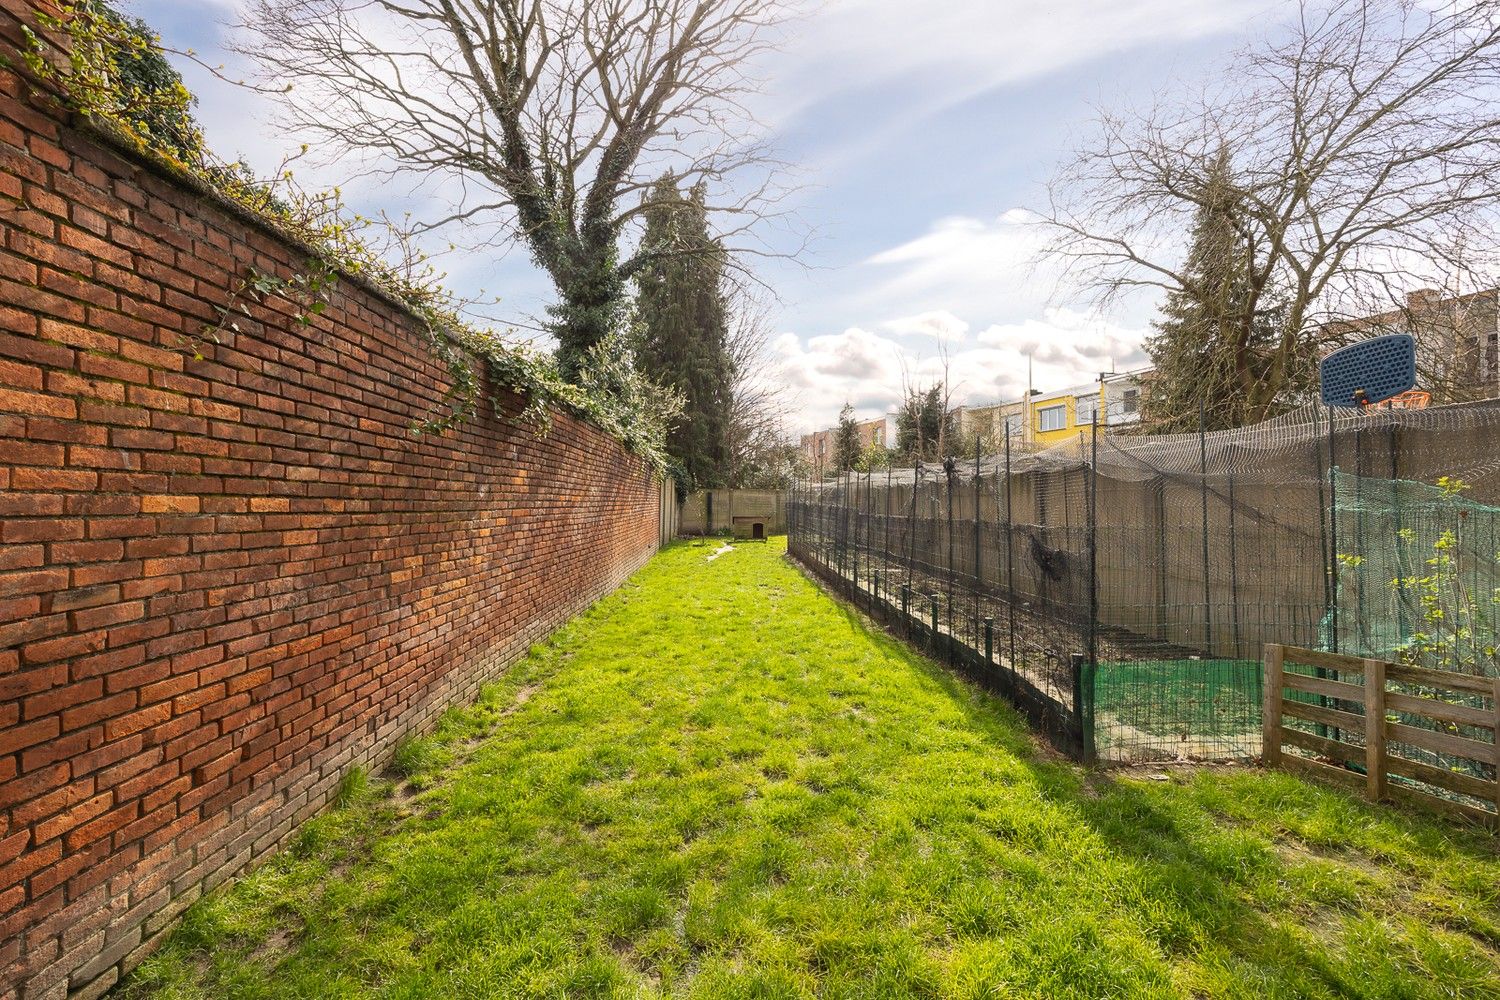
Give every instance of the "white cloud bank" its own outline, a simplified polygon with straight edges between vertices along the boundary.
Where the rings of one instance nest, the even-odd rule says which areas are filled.
[[[885,322],[880,326],[891,334],[931,338],[943,344],[950,344],[965,340],[969,329],[969,324],[948,311],[939,309]]]
[[[948,350],[946,374],[953,386],[953,404],[980,404],[1022,398],[1027,387],[1029,367],[1032,384],[1045,392],[1091,382],[1101,371],[1137,369],[1147,361],[1140,345],[1145,331],[1116,325],[1088,312],[1053,307],[1044,311],[1043,318],[989,326],[976,335],[974,344]],[[827,426],[845,401],[852,403],[861,418],[873,417],[896,408],[906,383],[929,384],[945,377],[944,357],[929,342],[924,350],[891,336],[852,326],[841,333],[810,337],[805,342],[794,333],[782,333],[772,343],[772,354],[784,380],[795,393],[794,429],[805,432]],[[950,314],[951,320],[967,329],[968,324]],[[909,329],[896,320],[886,326]]]
[[[1031,214],[1014,208],[990,219],[956,216],[936,220],[925,233],[870,255],[858,267],[868,274],[856,302],[877,315],[916,303],[928,306],[921,311],[850,327],[841,333],[801,339],[788,332],[777,339],[774,352],[799,401],[793,423],[804,431],[828,426],[846,399],[865,418],[895,408],[905,383],[929,384],[945,377],[943,354],[955,404],[980,404],[1022,398],[1029,383],[1046,392],[1092,382],[1101,372],[1130,370],[1147,364],[1142,346],[1151,312],[1150,301],[1135,302],[1127,318],[1105,316],[1082,305],[1053,305],[1057,273],[1035,262],[1044,237]]]

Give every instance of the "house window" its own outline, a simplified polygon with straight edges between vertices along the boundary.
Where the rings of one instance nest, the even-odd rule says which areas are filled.
[[[1062,430],[1067,427],[1066,404],[1038,409],[1038,431],[1043,432]]]
[[[1133,414],[1139,411],[1139,389],[1126,389],[1123,394],[1123,412],[1126,414]]]
[[[1021,436],[1024,430],[1024,419],[1022,414],[1018,413],[1010,414],[1005,417],[1005,426],[1011,437],[1018,438]]]
[[[1092,424],[1099,413],[1099,401],[1097,396],[1078,397],[1076,407],[1076,421],[1079,426],[1087,426]]]

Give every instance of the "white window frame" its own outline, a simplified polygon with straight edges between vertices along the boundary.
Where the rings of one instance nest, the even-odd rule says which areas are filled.
[[[1037,408],[1037,431],[1042,433],[1067,429],[1067,409],[1066,402]],[[1048,421],[1051,416],[1056,416],[1059,421],[1056,426],[1048,426]]]
[[[1098,396],[1087,396],[1085,397],[1077,397],[1075,403],[1075,423],[1080,427],[1093,425],[1093,415],[1098,414],[1100,423],[1105,423]]]

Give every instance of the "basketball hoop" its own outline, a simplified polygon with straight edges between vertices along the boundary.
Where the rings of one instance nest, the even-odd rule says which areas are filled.
[[[1333,352],[1323,359],[1320,366],[1321,401],[1327,406],[1360,409],[1381,404],[1413,389],[1416,380],[1415,339],[1407,334],[1395,334],[1362,341]]]

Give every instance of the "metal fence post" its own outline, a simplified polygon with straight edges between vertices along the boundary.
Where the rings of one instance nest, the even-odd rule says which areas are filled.
[[[1200,489],[1202,524],[1202,562],[1204,609],[1204,656],[1212,656],[1212,627],[1209,530],[1206,441],[1206,416],[1204,400],[1199,399]]]
[[[917,497],[920,489],[923,467],[919,458],[914,465],[914,473],[911,500],[908,513],[906,537],[907,546],[905,572],[909,581],[914,577],[914,531]]]
[[[1087,656],[1075,653],[1070,656],[1070,669],[1074,695],[1073,702],[1074,715],[1077,726],[1079,758],[1082,763],[1091,764],[1095,762],[1097,754],[1095,742],[1093,711],[1095,671]]]
[[[1097,486],[1098,452],[1098,412],[1096,408],[1091,423],[1091,442],[1088,487],[1088,510],[1087,541],[1089,568],[1089,616],[1087,657],[1091,667],[1097,663],[1097,632],[1099,603],[1097,573]]]
[[[845,469],[841,474],[843,485],[841,490],[842,524],[840,550],[840,576],[847,579],[849,575],[849,563],[851,555],[850,539],[853,520],[854,510],[851,500],[850,471]]]
[[[955,570],[954,561],[955,544],[954,533],[954,485],[957,468],[957,462],[951,456],[944,461],[946,503],[947,592],[948,625],[950,638],[957,635],[953,618]],[[949,650],[951,663],[953,650],[950,642]]]
[[[1013,681],[1017,671],[1017,660],[1015,614],[1016,593],[1014,583],[1014,531],[1012,499],[1013,486],[1012,471],[1011,426],[1007,420],[1005,438],[1005,520],[1007,577],[1006,582],[1009,643],[1009,666]]]
[[[1403,537],[1404,528],[1399,481],[1399,456],[1400,442],[1397,417],[1393,409],[1389,417],[1388,439],[1389,461],[1389,473],[1391,485],[1391,508],[1393,512],[1394,532],[1397,538]],[[1412,630],[1408,612],[1406,586],[1407,570],[1402,557],[1402,548],[1398,545],[1395,551],[1397,606],[1397,634],[1399,645],[1404,647],[1408,641]],[[1500,731],[1497,731],[1497,740],[1500,740]]]
[[[1337,512],[1337,477],[1335,423],[1334,407],[1330,406],[1328,410],[1328,427],[1329,529],[1329,542],[1331,593],[1328,611],[1329,619],[1329,649],[1333,652],[1339,652],[1338,615],[1339,608],[1338,535]]]
[[[1339,622],[1339,571],[1338,552],[1339,542],[1337,512],[1337,479],[1335,421],[1335,407],[1329,406],[1328,411],[1329,463],[1329,517],[1331,569],[1332,575],[1332,600],[1328,611],[1329,623],[1329,650],[1336,653],[1340,651]],[[1325,737],[1330,736],[1330,730],[1324,723],[1318,723],[1315,728],[1317,735]],[[1328,677],[1327,669],[1318,667],[1315,674],[1320,678]],[[1326,708],[1328,701],[1325,696],[1319,694],[1319,705]],[[1333,728],[1331,734],[1334,740],[1339,740],[1339,729]]]
[[[889,581],[890,571],[890,546],[892,470],[888,461],[886,488],[884,496],[883,535],[883,548],[882,567],[885,577]]]
[[[864,580],[870,579],[870,474],[864,473],[864,498],[859,504],[859,519],[864,525],[864,541],[859,541],[859,537],[855,534],[855,551],[864,554]],[[867,593],[864,602],[865,610],[874,607]]]
[[[983,585],[980,533],[980,467],[981,451],[979,438],[976,433],[975,447],[973,488],[974,498],[973,537],[973,550],[974,560],[972,570],[974,593],[974,622],[976,645],[979,637],[978,632],[980,625],[980,595]]]

